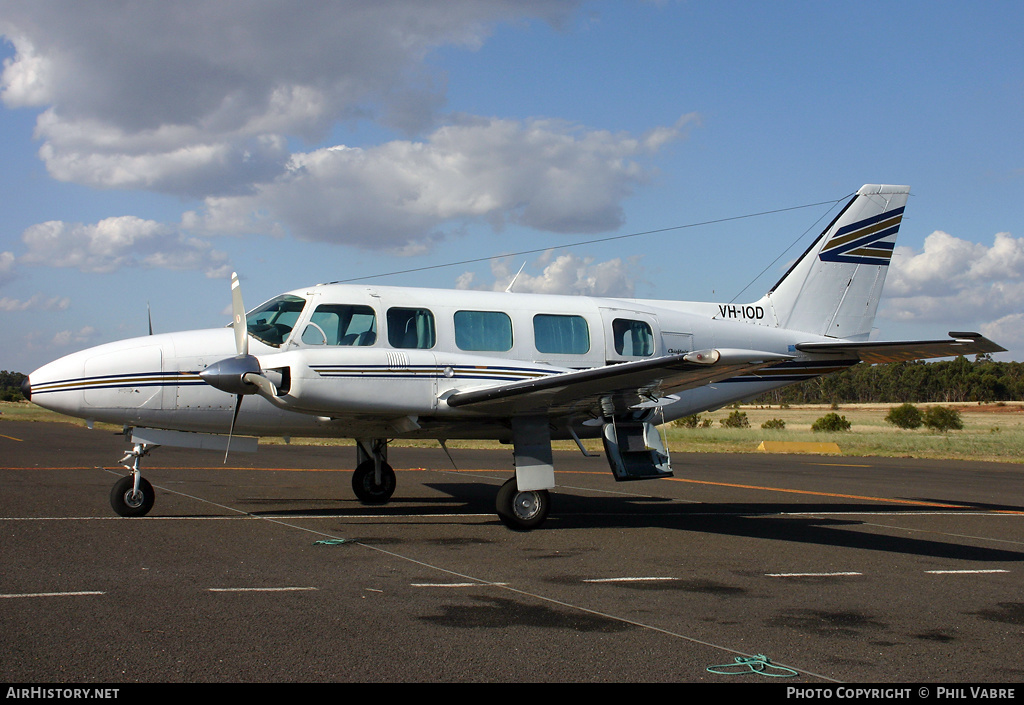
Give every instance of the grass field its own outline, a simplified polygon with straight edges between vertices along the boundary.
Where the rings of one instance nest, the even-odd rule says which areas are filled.
[[[843,456],[879,456],[981,460],[1024,463],[1024,402],[1009,402],[997,404],[950,405],[960,412],[965,429],[939,434],[927,429],[901,430],[886,422],[885,417],[892,405],[850,405],[833,408],[826,406],[797,406],[788,408],[749,406],[737,407],[748,416],[749,428],[723,428],[719,422],[736,409],[731,407],[700,416],[712,422],[708,428],[681,428],[668,423],[664,428],[672,452],[758,452],[757,447],[763,441],[815,442],[828,441],[837,443]],[[64,417],[27,402],[0,402],[0,435],[5,420],[20,420],[40,422],[63,422],[85,425],[84,421]],[[851,421],[851,429],[845,432],[825,433],[810,431],[814,420],[833,411]],[[352,444],[348,439],[333,440],[292,438],[292,445]],[[498,447],[498,443],[450,441],[448,447]],[[761,424],[772,419],[782,419],[785,429],[762,430]],[[395,441],[395,445],[436,446],[436,441]],[[572,442],[558,442],[555,447],[566,449],[576,448]],[[587,447],[600,450],[600,442],[588,441]],[[284,439],[261,439],[261,443],[282,443]],[[923,410],[928,405],[917,405]]]
[[[734,410],[729,408],[700,416],[712,420],[712,427],[688,429],[669,426],[667,430],[671,449],[707,452],[754,452],[762,440],[809,442],[831,441],[838,444],[843,455],[988,460],[1006,462],[1024,462],[1024,403],[947,405],[959,410],[964,429],[941,434],[925,428],[913,430],[900,430],[884,420],[892,405],[846,405],[834,409],[828,406],[768,407],[742,406],[738,409],[746,414],[751,427],[739,429],[722,428],[719,422]],[[833,433],[813,432],[811,427],[815,420],[831,412],[837,413],[851,423],[850,431]],[[771,419],[780,419],[786,423],[782,430],[762,430],[761,424]],[[922,411],[929,405],[917,405]]]

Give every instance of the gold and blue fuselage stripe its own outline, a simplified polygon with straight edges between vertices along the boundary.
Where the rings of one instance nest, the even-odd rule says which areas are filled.
[[[340,378],[359,378],[372,377],[392,379],[412,379],[438,377],[454,379],[479,379],[495,381],[519,381],[544,377],[558,372],[507,366],[435,365],[313,365],[312,369],[321,377]]]
[[[840,228],[822,248],[819,257],[822,261],[844,263],[888,265],[893,252],[895,239],[905,208],[900,207]]]
[[[547,376],[556,372],[550,371],[504,366],[431,365],[415,366],[365,365],[316,365],[311,368],[322,378],[359,378],[372,377],[394,379],[415,379],[427,377],[500,381],[519,381]],[[150,372],[70,378],[31,385],[33,395],[46,393],[103,389],[161,386],[185,386],[206,385],[197,371],[177,372]]]
[[[97,389],[132,388],[152,386],[186,386],[206,384],[199,376],[198,371],[184,371],[180,372],[151,372],[72,378],[41,383],[32,383],[32,396],[53,392],[84,391]]]

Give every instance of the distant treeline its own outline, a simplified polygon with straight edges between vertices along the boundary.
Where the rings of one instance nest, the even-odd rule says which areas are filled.
[[[984,355],[973,361],[960,357],[952,360],[936,362],[919,361],[876,365],[858,364],[844,371],[811,380],[759,396],[753,403],[770,404],[913,403],[953,403],[1018,401],[1024,399],[1024,362],[996,362]]]
[[[23,399],[20,389],[21,384],[26,375],[16,372],[9,372],[5,370],[0,372],[0,401],[15,401]]]

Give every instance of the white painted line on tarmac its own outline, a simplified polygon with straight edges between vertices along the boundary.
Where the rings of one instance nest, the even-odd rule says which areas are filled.
[[[507,586],[507,583],[498,583],[466,582],[461,583],[414,583],[410,585],[414,587],[428,588],[430,587],[451,588],[463,588],[478,587],[501,586]]]
[[[833,577],[856,576],[862,575],[862,573],[856,572],[828,572],[826,573],[774,573],[766,574],[767,577]]]
[[[6,594],[0,594],[0,598],[4,599],[23,598],[54,597],[77,596],[104,595],[106,592],[98,591],[77,591],[75,592],[60,592],[38,593]]]
[[[924,572],[931,574],[978,574],[1001,573],[1009,573],[1009,570],[999,569],[963,569],[961,570],[929,570]]]
[[[315,587],[240,587],[236,588],[208,588],[208,592],[276,592],[299,591],[315,591],[319,589]]]
[[[581,582],[590,583],[603,583],[626,582],[661,581],[674,581],[680,578],[664,576],[638,576],[636,577],[625,577],[594,579],[585,579]]]

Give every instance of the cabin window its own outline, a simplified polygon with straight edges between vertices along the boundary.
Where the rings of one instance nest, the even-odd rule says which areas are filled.
[[[651,356],[654,351],[654,342],[652,328],[644,321],[624,319],[614,319],[612,324],[615,353],[624,356]]]
[[[430,310],[413,308],[390,308],[387,313],[388,341],[391,347],[407,349],[429,349],[434,347],[436,340],[434,317]]]
[[[314,345],[353,346],[372,346],[376,340],[376,318],[374,310],[370,307],[362,305],[325,304],[317,307],[303,332],[302,340],[305,344]]]
[[[457,311],[454,316],[456,346],[460,349],[466,351],[509,351],[512,346],[512,324],[508,315],[502,312],[482,311]]]
[[[562,354],[579,355],[586,354],[590,349],[590,341],[589,328],[586,321],[582,316],[570,315],[538,314],[533,318],[535,346],[538,352],[552,354]]]
[[[246,324],[249,334],[268,345],[278,347],[286,340],[291,332],[305,305],[306,301],[299,297],[291,295],[284,295],[268,301],[250,312],[246,316]]]

